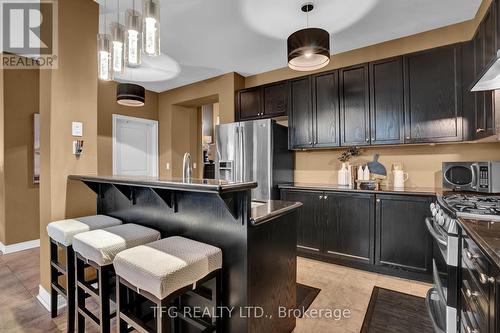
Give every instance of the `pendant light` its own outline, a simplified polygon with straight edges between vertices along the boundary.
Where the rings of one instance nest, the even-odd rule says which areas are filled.
[[[113,74],[112,62],[111,49],[111,36],[108,34],[106,34],[107,23],[106,22],[106,14],[104,14],[104,28],[102,29],[102,33],[97,34],[98,55],[98,77],[100,80],[109,81],[113,80],[114,75]],[[106,9],[106,0],[103,5]]]
[[[311,3],[306,3],[301,8],[302,12],[305,12],[307,16],[307,28],[297,31],[288,37],[287,43],[288,53],[288,64],[289,68],[299,71],[310,71],[319,69],[326,66],[330,61],[330,34],[325,30],[317,28],[309,28],[308,15],[314,9],[314,5]]]
[[[124,51],[125,45],[124,41],[125,39],[125,30],[124,26],[120,22],[120,15],[119,0],[117,0],[117,22],[113,22],[111,25],[112,50],[112,55],[113,71],[116,73],[124,73],[125,62],[124,58],[125,50]]]
[[[126,11],[125,26],[126,24],[126,46],[125,51],[126,63],[127,67],[138,67],[141,65],[142,41],[142,18],[140,14],[135,10],[135,0],[133,0],[133,8]]]
[[[117,103],[123,106],[135,107],[139,107],[144,106],[145,102],[145,88],[141,86],[136,84],[126,83],[119,83],[117,86]]]
[[[160,5],[158,0],[143,0],[143,27],[144,41],[143,50],[144,54],[151,56],[159,56],[161,51],[160,50]]]

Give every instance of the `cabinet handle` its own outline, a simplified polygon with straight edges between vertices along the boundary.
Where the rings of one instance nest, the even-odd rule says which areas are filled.
[[[375,141],[375,138],[371,138],[371,141]]]
[[[382,201],[380,199],[376,199],[376,202],[379,203]]]
[[[371,140],[368,138],[366,138],[365,141],[368,142]]]
[[[491,277],[489,277],[485,274],[483,273],[479,273],[480,277],[480,282],[483,284],[487,284],[488,282],[491,283],[495,283],[495,278]]]
[[[326,195],[322,198],[325,200],[329,197]]]
[[[407,135],[406,140],[410,140],[411,139],[409,135],[408,137]]]
[[[323,195],[320,195],[319,198],[321,201],[323,199]]]
[[[473,292],[469,289],[466,290],[466,294],[469,298],[473,298],[473,297],[475,298],[479,296],[479,293],[477,292]]]
[[[311,141],[309,141],[309,145],[312,145],[314,143]]]
[[[465,251],[466,255],[469,260],[474,261],[480,257],[476,254],[472,254],[470,251],[466,250]]]
[[[469,333],[477,333],[479,332],[475,329],[470,328],[467,324],[466,326],[466,332]]]
[[[317,143],[317,141],[315,141],[312,143],[316,145]]]
[[[482,128],[478,128],[476,131],[476,133],[484,133],[485,131],[486,130]]]

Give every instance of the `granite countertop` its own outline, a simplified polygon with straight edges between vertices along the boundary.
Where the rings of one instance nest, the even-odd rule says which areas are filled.
[[[67,179],[74,180],[78,180],[86,182],[101,183],[120,185],[125,185],[174,190],[179,190],[197,192],[212,192],[219,193],[248,190],[257,187],[257,182],[230,182],[221,180],[207,179],[190,179],[188,182],[180,178],[150,177],[136,176],[119,176],[97,175],[70,175]]]
[[[427,187],[406,187],[403,189],[399,189],[388,186],[383,186],[378,190],[366,190],[351,188],[344,186],[332,184],[306,183],[297,182],[293,183],[281,184],[277,186],[282,189],[298,189],[313,190],[336,191],[367,193],[395,194],[429,195],[437,195],[442,193],[443,189],[439,188]]]
[[[460,224],[469,237],[480,247],[488,258],[500,269],[500,222],[459,218],[458,220]]]
[[[258,225],[269,221],[275,218],[285,214],[302,206],[302,203],[298,202],[291,202],[276,200],[271,200],[267,201],[252,201],[252,205],[250,221],[251,225]]]

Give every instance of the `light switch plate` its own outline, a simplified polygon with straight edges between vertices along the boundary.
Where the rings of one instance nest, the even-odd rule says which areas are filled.
[[[78,137],[82,137],[83,135],[83,123],[81,122],[72,122],[72,136]]]

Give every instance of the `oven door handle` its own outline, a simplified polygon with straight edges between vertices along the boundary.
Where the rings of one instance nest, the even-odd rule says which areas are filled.
[[[434,224],[431,222],[431,218],[426,218],[425,221],[427,228],[432,237],[436,240],[442,245],[447,246],[447,240],[442,239],[442,238],[435,230],[432,224]]]

